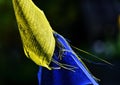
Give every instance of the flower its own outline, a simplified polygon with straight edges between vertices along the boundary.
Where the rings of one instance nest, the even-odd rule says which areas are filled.
[[[98,85],[98,83],[96,81],[87,69],[86,67],[80,58],[78,58],[76,54],[72,49],[66,40],[59,34],[52,30],[52,29],[42,10],[39,9],[32,1],[33,0],[12,0],[15,13],[17,22],[23,45],[24,51],[26,56],[38,65],[40,66],[38,74],[39,85],[87,85],[89,84]]]

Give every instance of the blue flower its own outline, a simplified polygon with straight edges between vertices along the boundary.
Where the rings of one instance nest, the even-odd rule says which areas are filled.
[[[98,83],[96,81],[87,69],[83,62],[78,58],[76,54],[72,49],[65,39],[59,34],[55,32],[54,35],[54,36],[56,40],[56,46],[53,57],[52,61],[50,65],[51,68],[54,68],[51,70],[49,70],[43,67],[39,67],[38,75],[39,85],[98,85]]]

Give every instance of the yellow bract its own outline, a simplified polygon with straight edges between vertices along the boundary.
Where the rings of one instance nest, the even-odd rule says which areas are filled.
[[[14,9],[18,25],[19,30],[23,44],[24,51],[27,57],[31,59],[38,65],[46,67],[49,69],[52,69],[49,66],[50,63],[54,52],[55,46],[55,40],[53,35],[53,31],[43,12],[38,8],[35,5],[32,1],[33,0],[12,0],[13,2]]]

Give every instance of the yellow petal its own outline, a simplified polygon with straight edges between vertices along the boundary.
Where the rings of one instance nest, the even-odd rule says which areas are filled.
[[[24,51],[27,57],[31,59],[38,65],[46,67],[49,69],[52,69],[49,66],[50,63],[54,52],[55,44],[55,40],[53,35],[53,31],[50,25],[43,12],[44,11],[42,11],[37,7],[35,5],[32,1],[33,0],[11,0],[13,1],[13,5],[16,17],[19,30],[21,37],[21,38],[23,45]]]

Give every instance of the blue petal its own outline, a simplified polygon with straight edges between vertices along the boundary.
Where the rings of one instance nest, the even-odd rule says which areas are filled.
[[[43,67],[40,67],[39,70],[38,75],[39,85],[91,85],[89,84],[94,85],[98,85],[98,84],[94,79],[90,73],[88,71],[84,65],[77,57],[77,56],[67,42],[62,36],[57,33],[54,33],[55,39],[56,39],[56,43],[57,45],[58,43],[58,47],[56,44],[56,47],[54,54],[53,59],[62,64],[66,66],[66,68],[69,68],[73,70],[71,70],[63,68],[59,69],[49,70]],[[55,68],[60,67],[60,66],[53,62],[51,62],[50,66]],[[58,58],[59,54],[62,58],[63,59]],[[59,53],[62,52],[62,54]],[[65,51],[62,51],[63,50]]]

